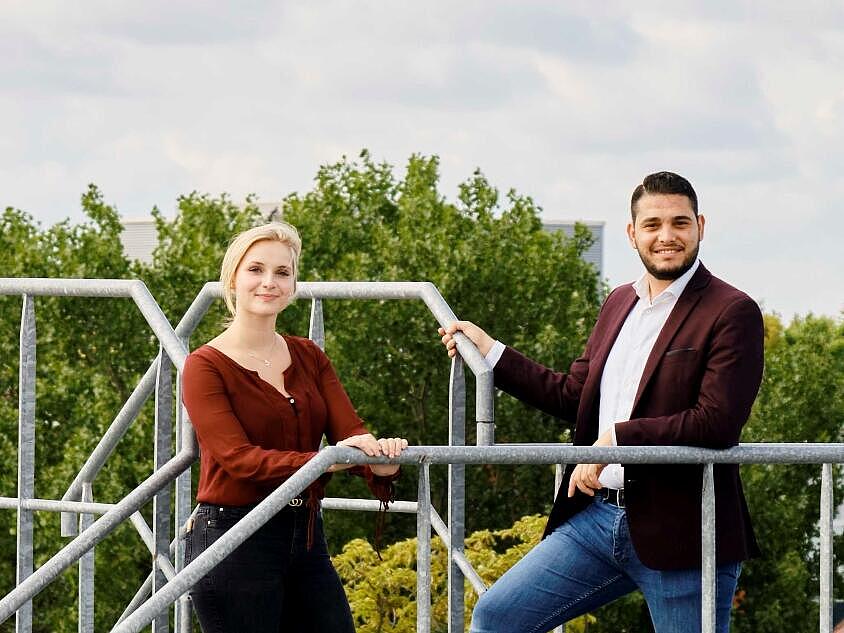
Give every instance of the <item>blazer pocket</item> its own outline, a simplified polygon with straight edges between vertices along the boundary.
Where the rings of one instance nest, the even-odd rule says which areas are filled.
[[[690,347],[685,347],[683,348],[677,348],[669,350],[665,353],[664,357],[667,358],[678,356],[684,357],[690,357],[698,351],[694,348]]]

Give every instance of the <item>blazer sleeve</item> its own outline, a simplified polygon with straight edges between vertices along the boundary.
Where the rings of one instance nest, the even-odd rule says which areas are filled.
[[[233,412],[220,371],[209,359],[192,353],[186,360],[182,376],[182,397],[203,452],[207,452],[232,478],[272,484],[280,484],[314,456],[316,452],[285,451],[264,448],[251,443],[239,420]]]
[[[593,342],[594,332],[588,341],[583,354],[572,363],[568,372],[557,372],[528,358],[511,347],[507,347],[494,369],[495,386],[529,405],[551,415],[575,423],[581,394],[588,374],[589,360]]]
[[[762,316],[758,306],[751,298],[744,296],[727,305],[715,321],[697,400],[692,407],[669,415],[635,418],[615,425],[617,445],[682,445],[709,448],[728,448],[738,443],[742,427],[746,422],[761,383],[764,361],[764,332]]]

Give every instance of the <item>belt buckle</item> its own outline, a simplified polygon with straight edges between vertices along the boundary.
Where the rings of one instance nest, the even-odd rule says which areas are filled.
[[[294,497],[288,504],[289,506],[294,507],[299,507],[303,505],[303,501],[301,497]]]

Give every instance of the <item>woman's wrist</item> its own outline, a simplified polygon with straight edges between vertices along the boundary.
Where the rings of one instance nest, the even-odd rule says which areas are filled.
[[[381,477],[389,477],[395,475],[399,470],[400,466],[397,464],[370,464],[370,467],[374,475]]]

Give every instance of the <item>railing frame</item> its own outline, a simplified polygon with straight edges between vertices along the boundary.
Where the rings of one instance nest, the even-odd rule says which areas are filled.
[[[704,633],[715,631],[715,501],[712,465],[723,463],[822,463],[821,516],[820,633],[831,633],[832,595],[832,464],[844,463],[844,444],[779,444],[745,445],[721,451],[684,447],[576,447],[569,445],[494,445],[494,429],[492,372],[476,348],[462,334],[456,338],[460,357],[452,362],[449,384],[449,447],[411,447],[398,459],[369,458],[358,451],[342,447],[325,448],[201,555],[184,567],[181,539],[190,509],[190,467],[199,454],[192,428],[181,406],[176,406],[176,455],[170,456],[170,439],[174,428],[170,363],[180,374],[187,352],[188,338],[212,302],[221,295],[218,282],[205,285],[174,331],[141,281],[110,280],[0,279],[0,294],[17,294],[23,297],[21,326],[19,479],[17,498],[0,497],[0,507],[18,510],[17,587],[0,601],[0,623],[16,612],[16,633],[31,632],[31,599],[68,566],[79,560],[79,632],[93,631],[93,547],[128,517],[151,552],[154,568],[112,631],[139,631],[152,621],[155,633],[169,631],[168,606],[175,603],[176,633],[188,633],[191,629],[189,604],[180,598],[200,578],[334,463],[396,463],[419,466],[418,501],[394,503],[391,511],[417,513],[417,631],[430,632],[430,539],[432,527],[449,547],[449,632],[463,629],[463,583],[466,578],[478,594],[486,588],[463,553],[465,514],[465,465],[471,464],[658,463],[703,464],[702,493],[702,617]],[[60,501],[34,499],[35,324],[34,295],[132,297],[160,342],[161,350]],[[153,390],[156,395],[156,445],[153,474],[117,504],[93,503],[91,484]],[[354,299],[422,299],[441,326],[457,318],[432,284],[412,282],[300,282],[297,296],[312,299],[310,337],[324,346],[323,298]],[[32,568],[32,512],[36,510],[62,511],[62,534],[80,534],[35,572]],[[448,526],[430,504],[430,464],[449,464]],[[476,375],[476,417],[478,446],[465,446],[465,396],[464,361]],[[374,510],[378,502],[343,499],[325,499],[324,508]],[[176,537],[170,542],[170,484],[176,479]],[[150,499],[155,498],[152,530],[137,510]],[[562,472],[558,467],[555,490]]]
[[[16,505],[24,539],[18,550],[18,586],[5,600],[24,586],[37,593],[71,563],[80,559],[80,632],[93,630],[93,581],[92,554],[85,554],[126,518],[131,518],[147,546],[150,540],[138,520],[137,510],[150,498],[154,498],[152,541],[153,574],[138,591],[133,602],[139,601],[152,584],[153,592],[167,582],[168,566],[178,572],[183,562],[183,548],[180,538],[171,543],[176,566],[171,565],[166,549],[170,525],[169,506],[173,476],[177,478],[175,524],[182,527],[190,512],[190,465],[198,455],[195,438],[182,406],[176,406],[176,455],[169,459],[169,444],[172,431],[171,361],[179,375],[188,350],[188,338],[214,300],[222,296],[218,282],[206,283],[174,331],[143,283],[136,280],[42,279],[0,278],[0,295],[19,294],[25,299],[20,336],[31,326],[31,345],[21,343],[21,355],[31,348],[33,385],[28,391],[21,386],[22,398],[29,393],[33,404],[28,410],[21,400],[21,420],[31,419],[34,431],[34,296],[105,297],[132,297],[161,343],[161,350],[74,479],[58,507],[52,500],[40,500],[40,509],[62,508],[61,535],[77,537],[30,578],[33,570],[26,563],[27,551],[31,556],[31,530],[25,529],[32,511],[25,506],[32,495],[22,478]],[[156,396],[155,473],[119,504],[111,504],[103,517],[90,526],[90,516],[73,513],[97,475],[153,391]],[[310,336],[321,347],[325,345],[321,298],[358,299],[421,299],[442,326],[457,319],[433,284],[425,282],[301,282],[296,297],[312,299]],[[476,414],[478,443],[494,442],[494,393],[491,369],[471,342],[459,334],[457,347],[476,376]],[[462,550],[464,515],[462,470],[457,469],[449,476],[449,504],[453,528],[449,542]],[[182,600],[176,607],[176,632],[185,633],[191,630],[189,602]],[[21,631],[32,630],[28,602],[18,610],[18,618],[24,617]],[[465,400],[461,361],[458,375],[450,380],[450,391],[457,388]],[[462,567],[454,563],[449,569],[453,585],[463,584]],[[157,618],[153,628],[157,633],[169,630],[167,618]],[[34,468],[34,457],[24,453],[19,461],[23,468]],[[464,407],[450,396],[454,408]],[[463,424],[464,415],[450,418]],[[21,361],[21,381],[27,375]],[[84,539],[78,529],[84,519]],[[452,599],[462,604],[462,593]],[[20,436],[24,440],[26,430],[22,425]],[[33,443],[20,442],[22,450]],[[0,497],[0,509],[8,499]],[[180,397],[180,378],[175,385]],[[466,436],[461,428],[455,436]],[[0,622],[4,619],[0,600]]]

